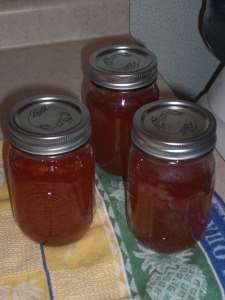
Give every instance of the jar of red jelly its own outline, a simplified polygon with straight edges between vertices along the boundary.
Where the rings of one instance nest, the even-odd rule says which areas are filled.
[[[215,164],[213,152],[216,140],[216,122],[212,114],[204,108],[191,102],[185,101],[167,101],[163,100],[144,106],[137,111],[134,117],[132,133],[132,141],[133,145],[130,151],[129,159],[127,205],[127,217],[128,223],[136,238],[146,246],[159,252],[170,253],[186,249],[194,245],[201,237],[207,225],[215,179]]]
[[[12,108],[9,114],[8,124],[9,130],[9,140],[11,144],[8,155],[8,167],[11,199],[13,212],[15,219],[23,233],[39,244],[58,246],[74,242],[83,236],[91,225],[93,217],[94,189],[94,162],[93,151],[90,141],[90,126],[89,113],[86,107],[79,101],[69,97],[52,95],[45,95],[30,98],[19,103]]]
[[[127,165],[128,155],[131,145],[131,140],[130,136],[133,116],[137,109],[146,104],[159,99],[159,90],[156,82],[157,76],[157,59],[153,53],[142,47],[131,45],[116,45],[103,48],[93,53],[90,57],[90,70],[89,75],[90,81],[86,96],[86,104],[90,111],[92,130],[92,140],[95,153],[95,159],[98,165],[104,170],[115,175],[127,175]]]

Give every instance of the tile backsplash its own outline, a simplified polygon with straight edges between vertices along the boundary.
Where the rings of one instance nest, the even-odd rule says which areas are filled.
[[[111,36],[121,34],[125,34],[129,32],[129,0],[62,0],[47,0],[43,1],[35,0],[12,0],[10,1],[0,1],[0,49],[5,48],[11,48],[66,41],[93,38],[103,36]]]

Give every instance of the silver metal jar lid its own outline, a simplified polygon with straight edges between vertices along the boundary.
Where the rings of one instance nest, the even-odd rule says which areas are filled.
[[[157,78],[157,60],[155,55],[147,49],[143,47],[132,45],[115,45],[100,49],[93,53],[90,57],[89,63],[90,65],[89,75],[90,81],[100,86],[112,89],[116,89],[120,90],[127,89],[125,90],[140,88],[147,85],[151,84],[155,82]]]
[[[89,113],[86,107],[79,101],[69,97],[54,95],[40,95],[42,96],[32,97],[20,102],[11,109],[8,116],[8,128],[9,140],[12,145],[19,149],[32,154],[47,155],[52,155],[64,153],[80,147],[87,141],[90,136],[90,128]]]
[[[216,142],[216,121],[213,115],[205,108],[192,102],[179,100],[160,100],[146,105],[141,108],[135,113],[133,121],[132,138],[133,144],[143,151],[153,156],[165,159],[181,160],[199,157],[213,150]]]

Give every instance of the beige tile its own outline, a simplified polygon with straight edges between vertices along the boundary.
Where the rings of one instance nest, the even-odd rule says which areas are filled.
[[[50,93],[68,95],[79,99],[84,100],[86,87],[88,80],[88,60],[91,53],[96,50],[107,45],[123,43],[130,43],[134,41],[128,35],[124,36],[105,37],[74,41],[65,43],[59,43],[48,45],[43,45],[32,47],[4,50],[0,51],[0,139],[7,136],[7,115],[10,108],[16,103],[28,97]]]
[[[129,0],[62,0],[49,0],[41,1],[35,0],[31,1],[27,0],[13,0],[11,1],[0,1],[0,48],[7,48],[58,42],[85,39],[106,36],[111,36],[125,34],[129,33]]]

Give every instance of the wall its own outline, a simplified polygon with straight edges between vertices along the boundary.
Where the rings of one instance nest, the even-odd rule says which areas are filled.
[[[191,0],[187,1],[175,0],[143,0],[139,1],[135,0],[130,0],[130,30],[131,34],[140,44],[144,45],[155,53],[158,59],[158,67],[159,71],[178,97],[192,99],[196,98],[206,88],[209,81],[213,78],[213,74],[217,69],[219,62],[211,53],[207,48],[200,33],[202,11],[204,4],[202,1]]]

